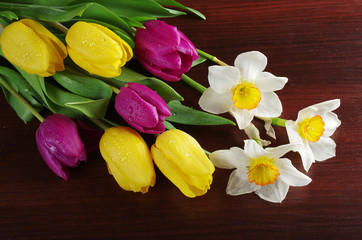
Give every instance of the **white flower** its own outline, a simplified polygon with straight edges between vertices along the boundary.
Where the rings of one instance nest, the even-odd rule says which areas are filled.
[[[310,106],[299,111],[298,116],[296,121],[292,121],[290,120],[286,122],[286,128],[290,143],[294,143],[299,144],[299,148],[297,150],[301,156],[303,165],[307,172],[314,161],[323,161],[335,156],[336,146],[335,142],[330,137],[341,123],[336,114],[331,112],[340,106],[340,99],[334,99]]]
[[[305,186],[311,182],[310,178],[297,170],[288,158],[279,158],[294,148],[293,144],[284,145],[277,147],[264,149],[252,140],[245,140],[245,145],[244,150],[237,147],[234,147],[229,150],[219,150],[214,152],[210,155],[210,159],[215,166],[221,168],[232,169],[237,168],[231,173],[226,191],[230,195],[238,195],[254,192],[262,199],[272,202],[280,202],[285,198],[290,186]]]
[[[210,66],[209,71],[208,78],[210,86],[202,95],[199,101],[200,107],[205,111],[216,114],[230,112],[235,118],[239,128],[243,129],[248,126],[254,116],[267,118],[274,117],[278,117],[282,111],[282,106],[278,96],[273,92],[283,88],[287,81],[286,77],[277,77],[270,73],[263,71],[267,64],[267,57],[260,52],[254,51],[239,54],[234,63],[235,66]]]

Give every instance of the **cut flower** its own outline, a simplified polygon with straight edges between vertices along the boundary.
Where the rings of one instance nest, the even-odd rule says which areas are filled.
[[[289,120],[285,123],[290,143],[300,144],[297,150],[301,156],[304,168],[307,172],[315,160],[323,161],[335,156],[336,146],[335,142],[330,137],[335,131],[341,123],[336,114],[331,112],[340,106],[340,99],[334,99],[310,106],[299,111],[298,116],[296,121]]]
[[[210,160],[216,167],[228,169],[235,169],[230,176],[226,192],[230,195],[239,195],[254,192],[262,199],[272,202],[281,202],[285,198],[290,186],[305,186],[311,182],[310,178],[296,169],[292,164],[290,160],[286,158],[279,158],[296,147],[294,144],[283,145],[278,147],[264,149],[253,140],[245,140],[245,145],[244,150],[237,147],[233,147],[229,150],[219,150],[211,153]]]
[[[277,77],[270,73],[263,71],[267,64],[267,57],[258,51],[252,51],[238,55],[234,63],[235,66],[210,66],[208,76],[210,87],[204,92],[199,101],[200,107],[204,110],[215,114],[219,114],[229,112],[234,116],[240,129],[246,128],[255,116],[266,118],[275,117],[279,116],[282,111],[282,106],[278,97],[274,92],[283,88],[287,81],[286,77]]]

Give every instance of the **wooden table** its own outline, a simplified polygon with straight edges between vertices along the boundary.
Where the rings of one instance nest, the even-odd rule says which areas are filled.
[[[193,41],[198,48],[210,53],[231,65],[239,53],[254,50],[262,51],[268,58],[267,70],[278,76],[288,77],[289,81],[283,90],[277,92],[283,104],[283,118],[295,120],[299,110],[310,105],[334,98],[341,98],[341,106],[335,111],[343,123],[332,137],[337,142],[337,156],[324,162],[315,163],[307,174],[314,180],[306,187],[291,187],[285,200],[280,205],[261,200],[255,193],[238,196],[228,196],[225,192],[230,170],[216,169],[211,190],[206,195],[193,199],[186,198],[158,170],[156,184],[146,195],[127,192],[119,188],[112,176],[108,175],[105,163],[98,151],[88,155],[88,162],[70,170],[70,179],[66,182],[52,173],[44,163],[38,152],[35,141],[35,132],[39,124],[36,120],[26,125],[20,120],[6,102],[2,93],[0,99],[0,239],[205,239],[362,239],[362,184],[361,133],[362,117],[361,113],[362,43],[362,2],[349,0],[293,1],[282,0],[270,1],[230,0],[218,0],[198,1],[184,0],[180,2],[206,14],[206,22],[190,15],[166,20],[180,29]],[[244,133],[233,126],[205,127],[178,126],[183,130],[194,136],[206,150],[213,151],[237,146],[243,147]],[[198,109],[199,94],[182,82],[171,85],[185,97],[185,104]],[[212,63],[205,63],[189,71],[189,76],[207,86],[207,67]],[[276,127],[277,140],[272,140],[272,147],[289,142],[284,128]],[[304,172],[297,153],[286,154],[298,169]],[[256,121],[257,126],[262,126],[261,122]],[[263,130],[262,136],[267,138]]]

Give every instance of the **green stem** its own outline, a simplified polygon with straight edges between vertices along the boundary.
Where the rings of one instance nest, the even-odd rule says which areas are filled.
[[[285,127],[285,123],[287,120],[288,119],[283,119],[276,117],[275,117],[271,119],[272,121],[272,125],[280,126]]]
[[[110,127],[108,126],[98,119],[88,117],[90,121],[91,121],[95,124],[101,128],[105,131]]]
[[[44,119],[34,108],[34,107],[25,100],[22,95],[21,95],[12,88],[4,79],[0,77],[0,84],[4,86],[9,92],[31,112],[41,123],[42,121],[43,123]]]
[[[68,28],[61,24],[62,23],[56,22],[52,22],[46,21],[47,24],[57,29],[66,34],[68,32]]]
[[[216,57],[209,54],[199,49],[197,49],[197,50],[199,54],[200,55],[213,62],[218,64],[222,66],[227,66],[229,65],[224,62],[220,60]]]
[[[202,93],[206,90],[206,87],[203,86],[195,81],[191,78],[184,74],[182,76],[182,80],[189,85],[199,92]]]
[[[114,92],[117,96],[118,94],[120,91],[121,90],[113,86],[108,84],[111,88],[113,92]]]

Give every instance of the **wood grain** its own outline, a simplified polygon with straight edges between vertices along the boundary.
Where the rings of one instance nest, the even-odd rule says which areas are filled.
[[[0,239],[208,239],[362,239],[362,184],[361,133],[362,117],[361,113],[362,39],[362,2],[349,0],[294,1],[278,0],[274,1],[220,0],[196,1],[184,0],[180,3],[196,8],[207,16],[206,22],[190,15],[166,20],[179,28],[201,49],[231,64],[239,53],[252,50],[262,51],[268,58],[267,70],[278,76],[288,77],[289,81],[284,89],[277,92],[283,104],[283,118],[295,119],[299,110],[313,104],[335,98],[341,99],[341,107],[335,111],[343,123],[332,137],[337,142],[337,156],[324,162],[315,163],[307,174],[314,180],[307,187],[292,187],[282,204],[274,204],[261,200],[255,193],[235,197],[226,195],[225,188],[231,171],[216,169],[211,190],[204,196],[193,199],[185,198],[158,170],[156,184],[146,195],[123,191],[109,174],[98,151],[89,155],[88,162],[70,171],[70,179],[66,182],[54,175],[43,162],[36,148],[35,132],[39,124],[35,121],[25,125],[7,104],[1,93],[0,100]],[[235,127],[228,126],[212,127],[178,126],[194,136],[204,148],[210,151],[238,146],[242,148],[245,135]],[[198,109],[198,93],[180,81],[171,85],[185,97],[185,104]],[[207,87],[207,68],[211,63],[206,63],[191,70],[188,75]],[[276,128],[278,139],[272,142],[273,146],[288,143],[285,128]],[[299,155],[289,152],[288,156],[299,170],[303,171]]]

